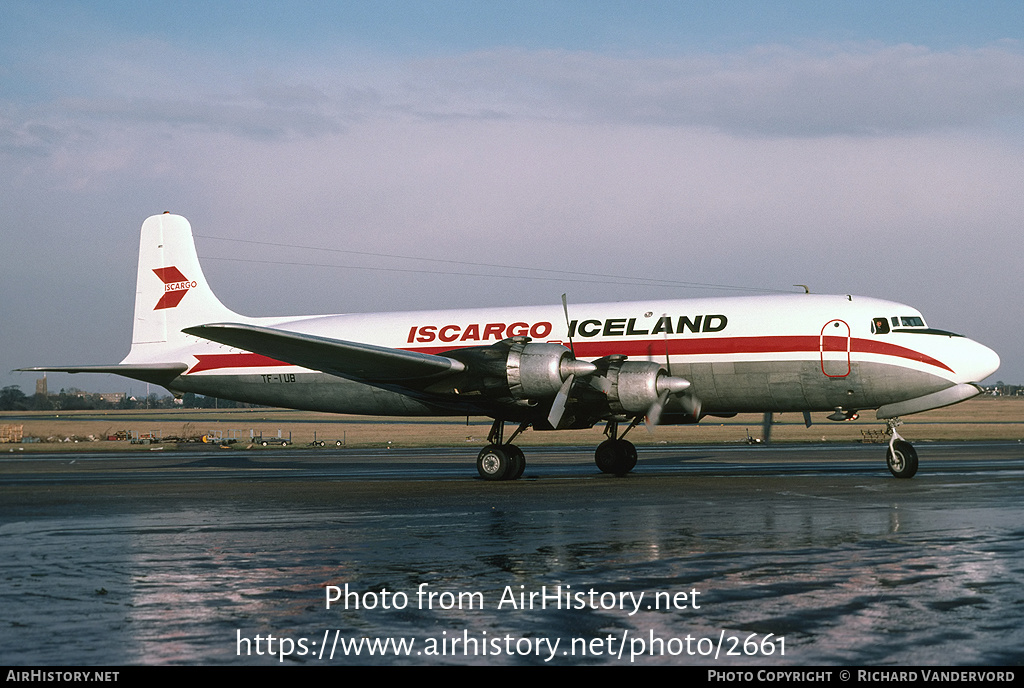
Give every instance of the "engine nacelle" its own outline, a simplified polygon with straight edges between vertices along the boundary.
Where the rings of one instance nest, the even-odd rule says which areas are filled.
[[[532,406],[540,401],[554,398],[570,375],[583,376],[594,374],[598,368],[592,363],[576,359],[568,348],[556,343],[534,343],[526,336],[516,336],[490,346],[458,349],[444,354],[465,364],[468,370],[456,384],[462,395],[471,391],[501,403],[511,401],[519,405]]]
[[[519,341],[511,345],[506,361],[506,373],[509,391],[516,400],[532,400],[554,397],[571,371],[572,365],[576,363],[569,349],[559,344],[549,343],[530,343]]]
[[[630,416],[635,416],[647,412],[658,399],[660,394],[658,382],[659,378],[668,377],[661,364],[647,361],[615,361],[610,365],[606,374],[610,384],[607,394],[610,409],[613,413]]]

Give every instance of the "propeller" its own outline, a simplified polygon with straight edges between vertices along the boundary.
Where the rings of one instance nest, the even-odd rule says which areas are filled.
[[[658,377],[655,387],[658,392],[658,397],[652,405],[645,416],[645,426],[648,432],[653,432],[654,428],[659,424],[662,413],[670,395],[679,395],[686,391],[692,384],[686,379],[672,375],[668,331],[664,332],[664,338],[667,375]],[[695,396],[691,394],[681,398],[682,406],[695,418],[699,418],[701,407],[701,401]],[[662,315],[667,318],[667,313]]]
[[[670,375],[659,375],[655,383],[655,388],[659,395],[645,415],[645,426],[650,433],[658,424],[665,405],[670,395],[678,395],[690,388],[691,384],[687,379]]]
[[[559,368],[560,375],[566,376],[562,385],[556,394],[547,418],[548,422],[553,428],[557,428],[564,413],[571,389],[577,376],[586,377],[591,375],[598,370],[597,366],[589,361],[576,360],[567,305],[567,295],[563,292],[562,297],[563,310],[565,315],[570,352],[573,354],[571,359],[561,361]]]
[[[571,389],[577,376],[584,377],[590,376],[598,370],[597,366],[593,363],[572,358],[573,359],[563,359],[559,367],[560,374],[567,375],[555,397],[548,415],[548,423],[556,429],[564,413]]]

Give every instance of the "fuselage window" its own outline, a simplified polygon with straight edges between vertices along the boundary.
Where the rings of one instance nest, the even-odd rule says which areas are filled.
[[[871,329],[872,334],[886,334],[890,332],[890,330],[887,318],[883,317],[877,317],[873,319]]]
[[[893,327],[898,327],[899,325],[899,318],[897,317],[892,317],[891,319]]]

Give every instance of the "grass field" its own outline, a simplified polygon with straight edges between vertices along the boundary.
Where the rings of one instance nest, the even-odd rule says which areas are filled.
[[[178,410],[138,411],[0,412],[0,426],[21,426],[24,437],[39,437],[44,442],[2,445],[11,452],[16,446],[22,451],[147,449],[151,447],[120,441],[106,441],[106,437],[120,431],[140,435],[197,437],[204,435],[238,438],[235,448],[251,448],[251,435],[290,438],[298,448],[307,445],[315,436],[330,443],[341,439],[348,447],[484,446],[491,420],[480,417],[442,419],[430,418],[401,419],[328,414],[276,409],[216,410]],[[980,397],[954,406],[906,417],[899,433],[912,442],[932,440],[1024,440],[1024,398],[1002,398]],[[698,425],[660,426],[652,434],[639,427],[630,432],[629,439],[640,447],[661,444],[742,443],[749,437],[761,438],[763,418],[758,414],[743,414],[731,419],[706,418]],[[772,442],[855,442],[877,440],[884,424],[874,419],[874,411],[867,411],[857,421],[838,423],[825,420],[826,413],[812,414],[813,426],[806,429],[800,413],[776,414]],[[524,447],[542,445],[596,445],[602,440],[603,425],[587,430],[548,432],[528,431],[515,440]],[[506,435],[514,429],[508,423]]]

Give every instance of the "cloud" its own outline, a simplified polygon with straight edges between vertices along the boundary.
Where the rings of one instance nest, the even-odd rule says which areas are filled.
[[[741,135],[813,137],[843,135],[893,135],[951,127],[977,127],[1024,115],[1024,56],[1016,43],[942,53],[918,46],[846,45],[803,50],[784,46],[762,46],[735,53],[669,58],[623,57],[561,51],[495,51],[427,61],[409,66],[415,75],[406,86],[407,109],[426,115],[468,116],[478,112],[501,113],[508,117],[681,126],[700,126]]]
[[[550,121],[676,127],[703,127],[735,135],[769,137],[889,136],[951,128],[985,128],[1024,121],[1024,55],[1015,41],[958,51],[937,51],[913,45],[836,45],[815,47],[761,46],[731,53],[654,58],[552,50],[492,50],[439,58],[378,59],[339,53],[311,72],[296,54],[282,60],[222,61],[210,68],[202,55],[182,54],[167,44],[148,42],[72,57],[67,65],[47,59],[50,97],[28,103],[0,100],[0,147],[34,154],[103,127],[223,131],[242,138],[271,139],[333,135],[355,122],[378,119]],[[125,52],[135,58],[125,66]]]

